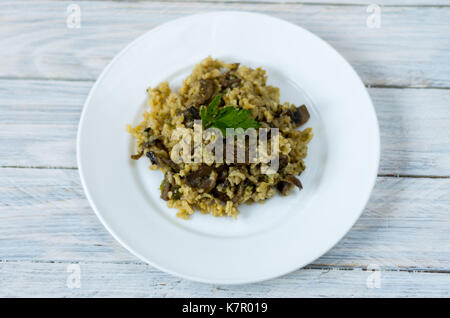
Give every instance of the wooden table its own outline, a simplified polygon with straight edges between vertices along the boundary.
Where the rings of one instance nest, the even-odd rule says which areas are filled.
[[[366,22],[370,14],[366,0],[315,1],[287,3],[257,1],[208,1],[122,2],[110,1],[1,1],[0,6],[0,167],[0,296],[37,296],[76,297],[80,296],[223,297],[374,296],[449,296],[450,287],[450,0],[379,0],[381,23],[379,29]],[[354,67],[367,86],[374,103],[380,124],[382,150],[379,176],[369,204],[358,222],[340,243],[313,264],[280,278],[256,284],[237,286],[208,285],[180,279],[146,265],[123,248],[111,237],[94,214],[83,192],[77,169],[75,144],[78,123],[84,100],[97,77],[113,56],[132,40],[157,25],[180,16],[215,10],[242,10],[266,13],[298,24],[313,32],[335,47]],[[75,3],[81,10],[80,29],[68,21],[68,6]],[[80,273],[80,288],[71,280]]]

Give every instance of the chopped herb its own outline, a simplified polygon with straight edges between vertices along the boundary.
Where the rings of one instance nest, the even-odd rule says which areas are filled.
[[[203,127],[206,129],[212,127],[220,129],[223,135],[226,136],[226,128],[235,128],[233,129],[241,128],[245,131],[249,128],[256,128],[260,127],[260,124],[250,117],[250,110],[243,109],[231,106],[226,106],[220,109],[218,107],[220,103],[222,95],[218,94],[220,95],[216,95],[207,107],[202,106],[200,112]]]
[[[173,189],[172,199],[175,200],[179,200],[181,196],[181,194],[179,190],[179,187]]]
[[[164,189],[168,186],[168,182],[166,178],[165,177],[161,183],[160,188],[161,193],[163,190],[164,192]]]

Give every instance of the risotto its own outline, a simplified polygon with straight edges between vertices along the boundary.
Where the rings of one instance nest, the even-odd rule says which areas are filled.
[[[160,83],[157,87],[148,89],[149,110],[144,113],[142,122],[135,127],[128,125],[127,130],[136,140],[136,153],[130,156],[135,160],[145,156],[150,162],[150,170],[160,169],[165,175],[160,187],[161,197],[170,207],[178,210],[177,216],[187,219],[195,210],[215,216],[232,216],[236,218],[239,213],[238,206],[244,203],[263,202],[272,197],[278,192],[283,196],[289,195],[296,186],[301,191],[302,185],[298,177],[305,169],[304,159],[307,154],[307,146],[313,135],[311,128],[296,129],[308,121],[310,115],[305,105],[296,106],[287,102],[280,104],[278,87],[266,85],[266,72],[260,68],[253,69],[236,63],[230,64],[208,57],[195,66],[192,72],[182,83],[178,91],[172,91],[167,82]],[[258,140],[256,152],[251,148],[252,140]]]

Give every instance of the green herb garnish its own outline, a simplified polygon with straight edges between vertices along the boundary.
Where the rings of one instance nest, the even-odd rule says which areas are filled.
[[[179,190],[179,187],[177,187],[173,189],[172,199],[175,200],[179,200],[181,196],[181,194]]]
[[[260,124],[250,117],[251,112],[249,110],[238,108],[231,106],[226,106],[219,109],[219,105],[222,97],[223,96],[219,94],[214,97],[207,107],[202,106],[200,112],[203,127],[206,129],[211,127],[220,129],[223,135],[226,136],[226,128],[235,128],[233,129],[241,128],[245,131],[249,128],[259,128]]]

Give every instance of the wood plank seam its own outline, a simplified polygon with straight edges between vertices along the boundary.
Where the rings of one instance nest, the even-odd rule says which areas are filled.
[[[0,264],[30,263],[33,264],[63,264],[96,265],[107,264],[144,266],[148,266],[152,268],[156,271],[160,271],[160,270],[144,262],[138,261],[133,262],[129,261],[118,262],[110,261],[89,261],[67,260],[54,260],[50,261],[44,260],[35,260],[31,259],[27,260],[14,260],[0,259]],[[325,270],[348,271],[357,270],[370,272],[374,270],[368,269],[369,265],[365,266],[343,265],[321,264],[312,263],[297,269],[294,271],[303,270]],[[400,267],[379,266],[379,272],[397,272],[420,273],[446,274],[450,274],[450,270],[448,269],[417,267],[407,267],[398,266]]]
[[[446,179],[450,178],[450,175],[422,175],[400,174],[377,174],[377,177],[398,178],[418,178],[441,179]],[[64,170],[78,170],[78,167],[74,167],[54,166],[15,166],[1,165],[0,169],[46,169],[59,170],[57,169]]]
[[[220,0],[216,1],[212,0],[188,0],[184,1],[174,0],[160,0],[155,2],[166,3],[175,3],[210,4],[234,4],[257,5],[278,5],[282,4],[297,5],[320,6],[328,6],[351,7],[367,7],[371,2],[365,3],[356,3],[341,2],[343,3],[335,2],[326,2],[292,1],[252,1],[238,0],[224,1]],[[401,7],[412,8],[443,8],[450,7],[450,4],[424,4],[380,4],[380,7],[384,7],[397,8]],[[124,2],[121,0],[106,0],[109,2]],[[127,2],[141,2],[141,0],[130,0]]]
[[[7,28],[2,31],[2,43],[16,54],[2,53],[5,62],[0,71],[0,76],[84,78],[94,80],[107,63],[122,48],[133,39],[156,26],[171,18],[215,10],[248,10],[272,14],[278,17],[303,26],[321,37],[336,48],[355,68],[367,84],[380,85],[394,85],[416,87],[450,87],[447,69],[448,52],[447,47],[448,31],[444,21],[448,20],[450,12],[447,7],[420,8],[401,6],[394,8],[384,6],[382,28],[375,30],[367,29],[366,22],[367,13],[364,6],[353,7],[346,5],[293,5],[286,2],[274,5],[243,4],[228,2],[201,3],[195,2],[131,2],[127,3],[95,1],[96,2],[83,2],[83,27],[76,31],[66,29],[63,19],[55,13],[65,4],[58,2],[42,2],[42,6],[47,6],[52,10],[40,10],[39,6],[35,7],[35,15],[23,17],[21,8],[13,5],[4,6],[8,17],[13,25],[17,25],[22,40],[18,40],[14,33],[15,28]],[[61,27],[47,30],[37,34],[26,32],[28,24],[42,19],[54,21]],[[130,32],[124,33],[113,31],[122,29],[113,22],[117,19],[130,28]],[[98,16],[110,6],[118,16],[111,21],[110,15]],[[129,17],[136,14],[146,17],[141,21],[135,21]],[[106,42],[91,41],[92,34],[96,34]],[[36,49],[43,43],[47,45],[42,49]],[[110,24],[112,29],[105,27]],[[75,50],[71,47],[82,48]]]
[[[77,78],[79,79],[72,78],[68,78],[58,77],[54,78],[50,77],[28,77],[0,76],[0,80],[21,81],[38,81],[61,82],[73,82],[90,83],[94,84],[97,80],[86,78]],[[398,89],[431,89],[446,90],[450,90],[450,87],[440,86],[416,86],[412,85],[408,86],[396,85],[391,85],[369,84],[364,84],[365,87],[369,89],[372,88]]]

